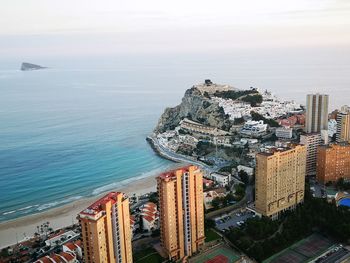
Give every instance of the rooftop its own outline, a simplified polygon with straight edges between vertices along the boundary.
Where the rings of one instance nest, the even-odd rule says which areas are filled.
[[[55,254],[53,255],[51,255],[51,259],[55,260],[54,261],[54,262],[59,263],[65,263],[65,262],[59,255]]]
[[[191,165],[190,165],[180,168],[168,171],[160,174],[159,177],[161,179],[166,179],[175,178],[176,176],[176,172],[178,171],[182,171],[182,173],[189,172],[189,167],[190,169]]]
[[[67,243],[63,245],[66,246],[68,249],[73,250],[77,249],[78,246],[75,244],[71,242]]]
[[[44,257],[43,257],[37,260],[35,263],[41,263],[39,262],[48,263],[52,263],[52,261],[48,258],[50,257],[46,256]]]
[[[300,145],[298,144],[291,144],[290,147],[277,147],[269,148],[266,152],[262,152],[258,153],[258,155],[267,156],[271,156],[278,152],[286,152],[292,150],[296,147]]]
[[[326,144],[318,146],[321,148],[330,149],[332,149],[334,147],[338,147],[336,146],[343,147],[349,147],[350,145],[348,142],[339,142],[341,143]]]
[[[76,257],[74,256],[70,253],[65,252],[61,252],[60,254],[61,258],[62,256],[65,260],[70,261],[72,260]]]
[[[120,195],[124,195],[123,193],[119,192],[111,192],[109,193],[100,199],[81,212],[80,213],[80,214],[91,215],[95,215],[100,212],[103,211],[103,206],[109,202],[112,202],[112,204],[115,204],[118,196]]]
[[[157,206],[155,206],[157,205],[152,202],[147,202],[144,206],[144,207],[148,207],[152,209],[156,209]]]

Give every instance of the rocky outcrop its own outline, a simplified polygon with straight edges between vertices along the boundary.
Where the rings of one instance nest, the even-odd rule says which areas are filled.
[[[171,130],[178,126],[181,120],[185,118],[188,118],[201,124],[219,128],[228,131],[231,126],[231,123],[228,116],[224,112],[223,108],[219,106],[217,102],[212,101],[209,96],[202,95],[202,94],[196,87],[192,87],[186,91],[184,96],[180,105],[172,108],[166,108],[164,112],[160,118],[156,127],[154,130],[155,133],[161,133],[166,131]]]
[[[21,71],[25,71],[36,70],[44,69],[47,67],[42,67],[42,66],[29,63],[25,62],[23,62],[21,66]]]

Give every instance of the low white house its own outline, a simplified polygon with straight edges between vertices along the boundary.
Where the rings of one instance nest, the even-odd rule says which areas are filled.
[[[227,174],[215,172],[210,174],[211,179],[213,180],[221,186],[223,187],[228,186],[231,180],[231,174]]]
[[[151,231],[152,230],[156,228],[157,228],[157,226],[156,222],[157,222],[159,218],[156,204],[152,203],[153,202],[149,202],[142,206],[140,215],[142,219],[142,226],[143,230]]]
[[[82,258],[82,254],[81,241],[77,240],[79,241],[73,242],[69,242],[63,245],[62,248],[63,252],[70,252],[75,254],[76,256],[77,254],[78,259],[80,259]]]
[[[254,173],[254,168],[252,168],[247,166],[239,165],[237,166],[237,170],[238,172],[242,171],[246,172],[249,176],[252,176]]]
[[[46,246],[51,247],[51,246],[55,246],[63,244],[69,241],[70,240],[74,239],[74,238],[79,236],[79,234],[74,232],[74,231],[69,230],[71,231],[68,231],[53,237],[45,241]]]
[[[263,120],[257,121],[250,120],[246,122],[240,132],[242,135],[253,136],[259,136],[265,134],[267,130],[267,124],[264,124]]]
[[[77,263],[79,262],[76,257],[76,254],[71,252],[62,252],[59,254],[53,254],[45,256],[41,258],[34,262],[35,263]]]

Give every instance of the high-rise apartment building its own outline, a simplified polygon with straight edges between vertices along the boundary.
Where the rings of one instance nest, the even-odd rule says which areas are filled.
[[[321,183],[334,182],[341,178],[350,179],[350,143],[339,143],[337,144],[325,145],[318,147],[317,158],[317,181]]]
[[[300,137],[300,144],[305,145],[307,153],[306,154],[306,175],[309,176],[315,176],[316,174],[316,169],[317,151],[317,147],[321,145],[322,143],[321,133],[309,133],[307,134],[302,134]]]
[[[84,262],[89,263],[133,263],[132,254],[130,220],[129,202],[127,197],[123,193],[117,192],[111,192],[91,205],[86,209],[79,213],[78,217],[81,225],[82,231]]]
[[[170,259],[179,260],[189,256],[196,252],[205,241],[204,228],[203,185],[202,173],[197,166],[190,166],[163,173],[157,177],[157,183],[159,199],[160,222],[161,244]]]
[[[313,133],[320,132],[323,130],[327,130],[328,128],[328,111],[329,97],[328,95],[320,94],[307,94],[306,108],[305,131],[307,133]]]
[[[337,115],[337,125],[336,140],[338,143],[341,142],[350,142],[350,110],[348,106],[343,106],[341,110]]]
[[[288,148],[280,148],[270,149],[269,152],[263,152],[256,155],[256,186],[255,207],[257,212],[263,215],[276,219],[281,212],[295,208],[297,204],[303,202],[304,198],[305,181],[306,159],[306,146],[302,145],[293,145]]]

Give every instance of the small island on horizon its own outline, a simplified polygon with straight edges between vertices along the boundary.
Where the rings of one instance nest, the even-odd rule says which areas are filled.
[[[20,69],[22,71],[27,71],[36,70],[45,69],[48,67],[45,67],[38,65],[26,62],[23,62]]]

